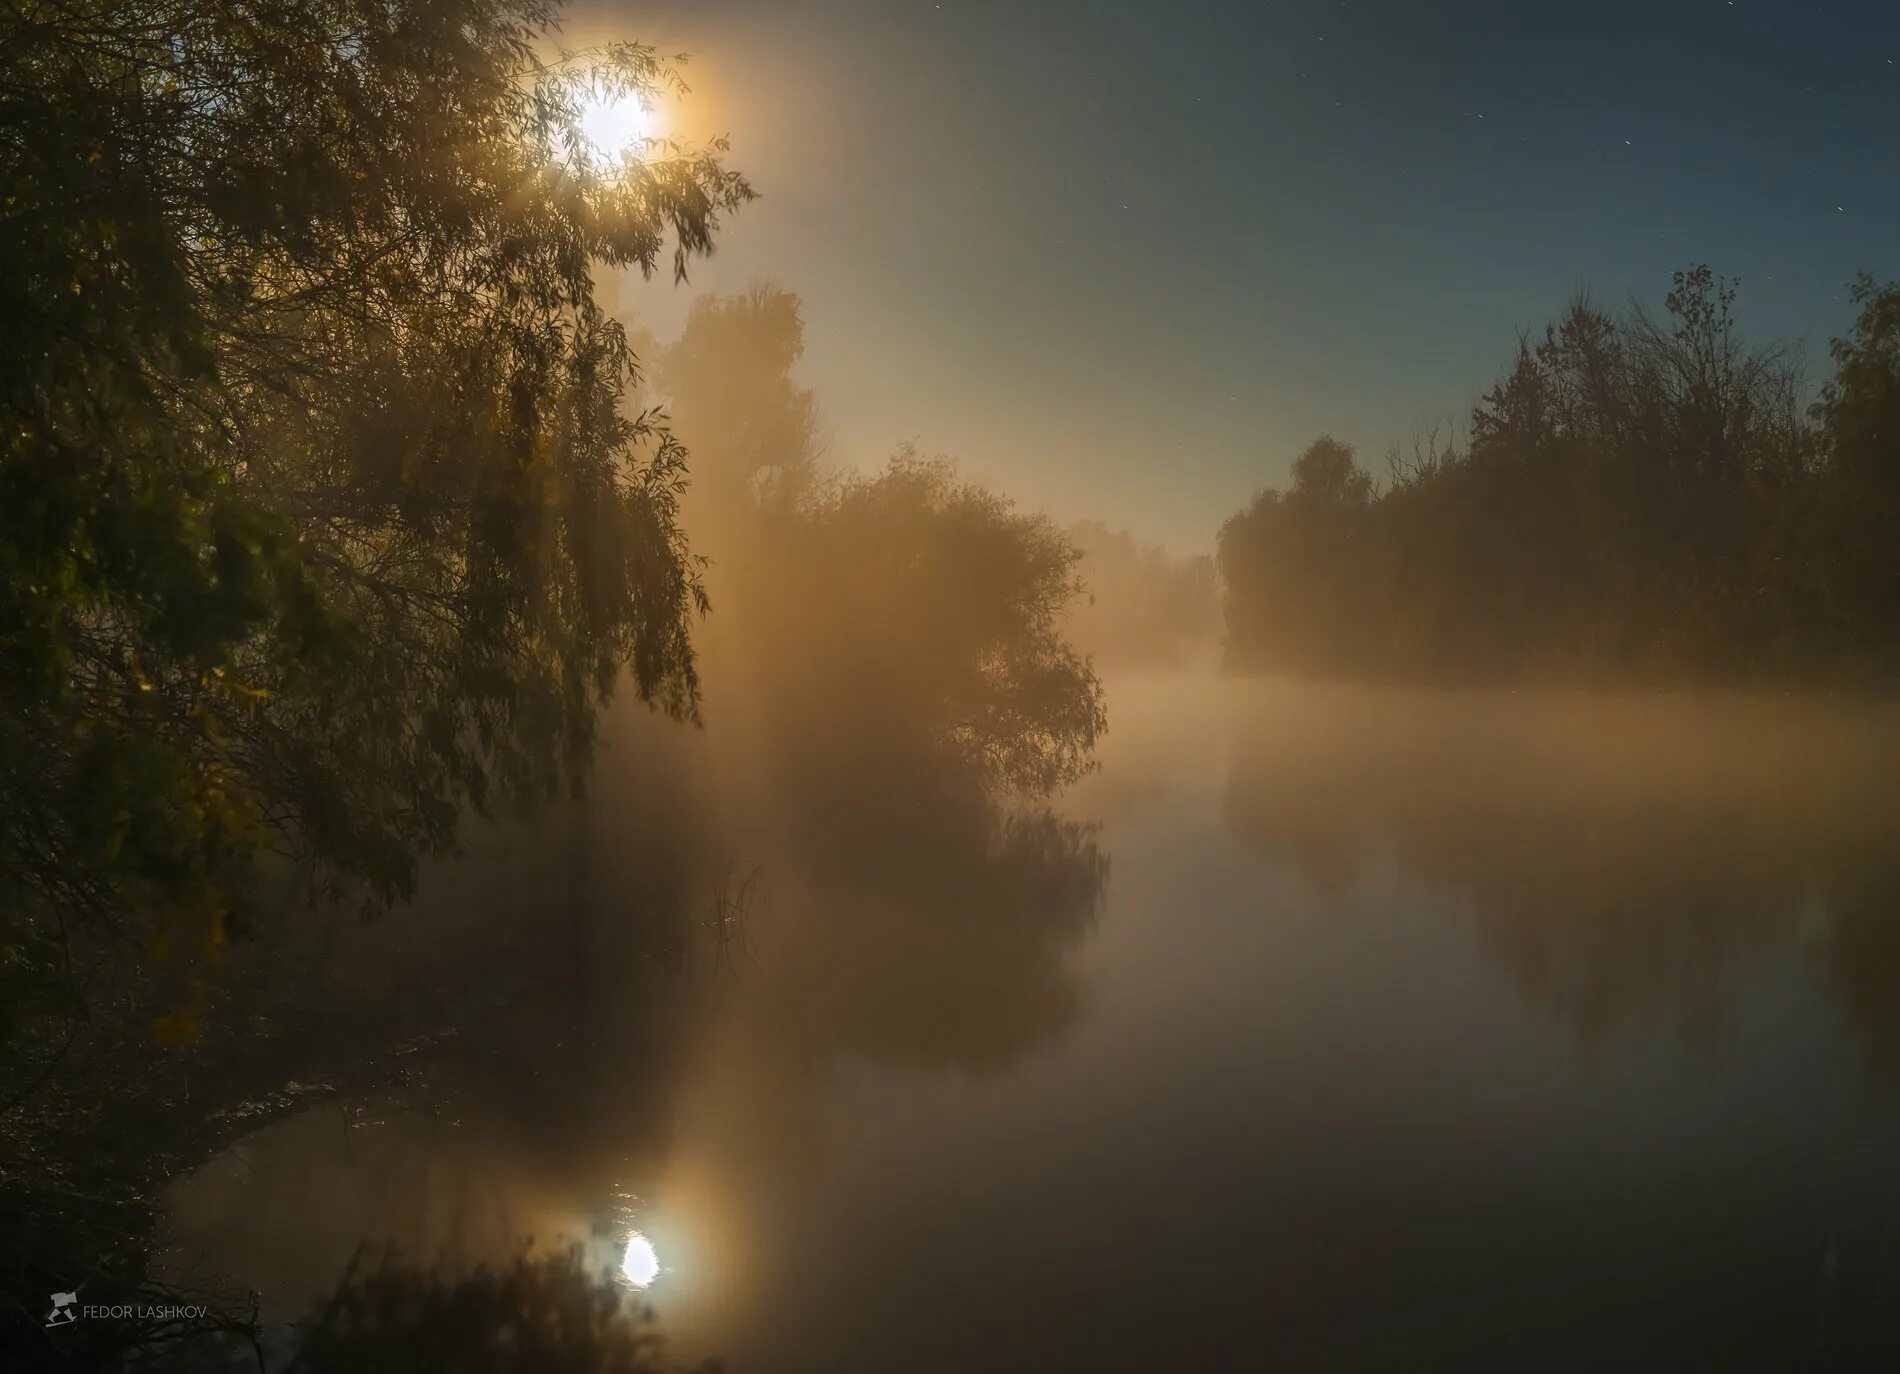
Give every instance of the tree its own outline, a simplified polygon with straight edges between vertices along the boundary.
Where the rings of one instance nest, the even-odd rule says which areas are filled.
[[[1363,554],[1369,547],[1363,531],[1375,496],[1370,476],[1357,467],[1355,450],[1327,435],[1309,445],[1291,464],[1292,484],[1285,494],[1271,488],[1257,494],[1249,508],[1225,521],[1218,538],[1218,563],[1226,586],[1230,654],[1236,662],[1263,665],[1299,660],[1330,669],[1340,667],[1355,654],[1350,646],[1360,586],[1366,581]]]
[[[215,945],[254,889],[262,855],[293,858],[311,889],[394,901],[412,889],[418,855],[451,846],[463,810],[529,802],[576,775],[590,747],[595,709],[624,666],[638,696],[678,716],[696,709],[689,621],[704,602],[675,516],[684,453],[645,416],[622,414],[635,360],[592,293],[595,264],[653,272],[670,243],[676,277],[752,192],[720,156],[661,144],[603,163],[581,138],[578,114],[589,95],[641,97],[680,81],[672,66],[637,44],[550,57],[555,9],[539,0],[266,0],[244,5],[158,0],[53,0],[6,9],[0,31],[0,320],[5,320],[0,465],[0,899],[18,918],[6,934],[16,966],[40,969],[75,925],[119,930],[154,948]]]
[[[836,788],[825,805],[865,807],[898,829],[955,796],[983,812],[1008,792],[1046,796],[1084,773],[1105,721],[1102,687],[1091,666],[1064,637],[1063,613],[1081,594],[1075,545],[1044,517],[1017,511],[1006,498],[958,479],[953,464],[903,449],[878,473],[820,476],[817,401],[791,374],[806,342],[798,296],[763,284],[740,296],[702,296],[656,373],[673,421],[709,477],[691,509],[695,546],[714,549],[709,573],[721,608],[707,641],[727,702],[747,698],[763,732],[757,746],[777,757],[805,809],[813,809],[812,787]]]
[[[787,654],[808,657],[833,679],[836,698],[857,704],[844,719],[866,747],[898,760],[911,755],[906,740],[944,751],[987,791],[1046,797],[1089,771],[1094,744],[1106,727],[1103,689],[1093,669],[1062,637],[1062,612],[1081,595],[1075,547],[1045,515],[1018,513],[1008,499],[958,479],[953,464],[904,449],[878,474],[847,479],[810,505],[784,547],[789,557],[779,570],[809,606],[824,606],[824,618],[797,627],[804,646],[786,645]]]
[[[578,1246],[566,1250],[518,1255],[509,1265],[459,1275],[402,1266],[388,1259],[362,1276],[348,1273],[311,1326],[287,1368],[293,1374],[368,1374],[425,1369],[478,1369],[503,1374],[658,1374],[687,1368],[667,1358],[650,1309],[642,1307],[608,1274],[590,1271]],[[710,1360],[691,1366],[699,1374],[717,1374],[723,1366]]]
[[[1373,495],[1370,477],[1357,468],[1354,449],[1326,435],[1316,440],[1292,463],[1289,500],[1299,504],[1317,507],[1349,508],[1366,504]]]
[[[1069,613],[1067,631],[1073,643],[1097,661],[1113,660],[1122,665],[1181,667],[1190,654],[1215,640],[1219,609],[1214,563],[1207,555],[1176,557],[1160,546],[1141,546],[1127,530],[1112,530],[1100,521],[1084,519],[1071,523],[1063,533],[1083,555],[1078,567],[1087,592],[1085,602]]]
[[[1893,362],[1874,307],[1854,340],[1836,348],[1842,374],[1823,399],[1823,441],[1804,417],[1802,374],[1779,347],[1746,344],[1733,321],[1736,285],[1699,266],[1676,274],[1663,320],[1636,311],[1613,317],[1580,295],[1538,339],[1521,338],[1510,368],[1474,409],[1464,450],[1426,442],[1409,458],[1393,455],[1391,481],[1378,492],[1340,444],[1322,439],[1295,463],[1289,490],[1264,492],[1222,529],[1230,656],[1237,664],[1426,678],[1691,677],[1737,680],[1858,672],[1894,654],[1895,626],[1883,625],[1859,589],[1888,586],[1891,540],[1900,501],[1883,507],[1879,486],[1848,475],[1879,469],[1880,396]]]
[[[1879,284],[1865,275],[1856,282],[1852,297],[1861,310],[1851,334],[1831,346],[1837,373],[1824,388],[1816,408],[1821,425],[1825,488],[1818,539],[1827,567],[1822,579],[1821,613],[1854,641],[1857,653],[1890,659],[1900,651],[1900,414],[1900,284]]]
[[[794,382],[790,373],[805,349],[800,297],[765,283],[735,296],[703,295],[695,300],[681,337],[663,353],[654,379],[667,396],[667,410],[679,432],[691,435],[697,487],[722,518],[750,505],[784,511],[811,494],[820,447],[817,404],[812,392]]]

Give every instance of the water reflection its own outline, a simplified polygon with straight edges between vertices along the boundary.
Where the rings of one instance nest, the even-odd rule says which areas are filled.
[[[172,1188],[163,1259],[170,1272],[237,1274],[267,1295],[265,1318],[282,1328],[333,1286],[361,1246],[416,1258],[450,1276],[505,1262],[525,1246],[580,1242],[587,1263],[649,1294],[695,1354],[724,1351],[734,1304],[765,1310],[796,1225],[771,1233],[775,1198],[813,1194],[825,1179],[834,1085],[859,1068],[995,1077],[1069,1033],[1084,1007],[1075,958],[1100,909],[1109,865],[1091,829],[1047,811],[1001,811],[952,788],[903,814],[859,800],[786,815],[715,758],[716,743],[634,728],[587,806],[515,852],[496,850],[444,876],[416,918],[419,928],[451,912],[472,932],[491,926],[528,935],[466,958],[474,1005],[444,1049],[402,1086],[274,1123]],[[830,1242],[817,1233],[795,1242],[801,1263],[818,1264]],[[654,933],[671,930],[679,943],[654,951]]]
[[[1075,957],[1101,906],[1108,863],[1089,829],[1047,813],[992,818],[987,826],[939,823],[928,847],[887,832],[885,842],[846,854],[817,848],[830,862],[798,871],[781,862],[757,931],[758,960],[715,988],[703,1038],[672,1109],[673,1128],[682,1146],[653,1187],[705,1247],[717,1279],[665,1307],[669,1327],[694,1351],[731,1353],[737,1363],[774,1367],[796,1350],[821,1350],[837,1320],[836,1303],[867,1281],[865,1261],[839,1220],[856,1208],[841,1151],[906,1127],[837,1113],[840,1100],[876,1094],[875,1082],[980,1082],[1001,1079],[1072,1033],[1085,1005]]]
[[[1900,812],[1900,712],[1886,705],[1714,697],[1607,698],[1555,693],[1413,693],[1341,687],[1324,693],[1271,686],[1236,716],[1236,748],[1225,808],[1234,831],[1263,853],[1289,862],[1334,901],[1379,863],[1390,863],[1469,905],[1486,947],[1532,998],[1592,1034],[1639,1014],[1665,1014],[1696,1036],[1719,1025],[1729,971],[1752,950],[1783,940],[1802,946],[1826,969],[1874,1059],[1887,1063],[1900,1051],[1900,1024],[1892,1010],[1900,993],[1900,853],[1892,819]]]
[[[499,1265],[527,1238],[581,1237],[589,1270],[659,1280],[645,1291],[683,1355],[725,1354],[738,1369],[1086,1370],[1497,1367],[1503,1350],[1538,1368],[1824,1366],[1900,1349],[1889,1300],[1900,1281],[1900,1096],[1863,1066],[1900,1067],[1896,713],[1842,704],[1384,692],[1173,680],[1121,687],[1104,772],[1067,799],[1071,817],[996,812],[801,776],[802,807],[670,735],[599,789],[580,828],[532,855],[532,880],[470,879],[466,902],[521,902],[493,920],[531,930],[503,986],[424,1073],[425,1094],[280,1122],[173,1192],[173,1237],[206,1265],[304,1301],[327,1289],[365,1236],[426,1260]],[[685,935],[658,957],[649,938],[665,908]],[[738,925],[723,957],[700,917]]]
[[[652,1312],[627,1302],[579,1247],[524,1254],[462,1273],[385,1261],[352,1272],[307,1325],[300,1348],[287,1368],[299,1374],[416,1374],[420,1371],[484,1371],[494,1374],[684,1374],[652,1325]],[[226,1369],[255,1369],[257,1364],[232,1360]],[[715,1368],[703,1367],[695,1374],[718,1374]]]
[[[877,869],[819,883],[800,883],[781,920],[767,976],[750,1013],[774,1025],[774,1054],[820,1058],[842,1052],[913,1067],[997,1071],[1061,1034],[1079,1014],[1080,996],[1069,955],[1099,909],[1107,862],[1088,830],[1046,812],[1000,819],[991,834],[966,837],[959,848],[916,849],[900,860],[884,849]]]
[[[636,1288],[647,1288],[660,1276],[661,1268],[658,1256],[651,1241],[637,1232],[629,1237],[621,1263],[621,1273]]]

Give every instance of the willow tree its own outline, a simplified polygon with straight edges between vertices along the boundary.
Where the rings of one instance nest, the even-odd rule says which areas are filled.
[[[22,0],[0,17],[0,407],[0,907],[15,968],[60,967],[46,957],[74,927],[130,932],[150,949],[214,943],[245,904],[264,854],[293,856],[310,885],[388,902],[410,892],[420,855],[450,846],[465,811],[532,802],[575,777],[589,750],[596,711],[623,669],[639,697],[677,716],[696,710],[689,624],[703,598],[675,516],[683,452],[624,399],[636,362],[593,294],[596,269],[684,270],[751,191],[715,144],[697,153],[655,142],[605,161],[584,140],[579,119],[589,98],[648,99],[679,82],[673,67],[642,45],[560,53],[552,7],[537,0]]]

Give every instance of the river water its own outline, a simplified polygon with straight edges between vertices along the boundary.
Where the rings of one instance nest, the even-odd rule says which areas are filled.
[[[676,841],[608,778],[583,838],[541,854],[563,883],[463,894],[561,929],[575,899],[611,930],[622,908],[682,902],[694,934],[658,974],[637,941],[590,937],[578,964],[582,990],[534,1011],[501,1011],[454,1089],[321,1105],[262,1130],[173,1188],[165,1251],[176,1272],[230,1275],[261,1290],[267,1315],[287,1321],[340,1275],[361,1243],[462,1263],[576,1235],[609,1264],[638,1230],[660,1266],[645,1294],[681,1357],[717,1352],[742,1371],[1829,1367],[1900,1352],[1900,716],[1887,707],[1762,698],[1395,691],[1165,676],[1113,683],[1104,766],[1060,802],[1081,831],[1043,822],[979,857],[941,828],[842,864],[800,853],[813,828],[735,780],[698,786],[695,812],[730,818],[717,840]]]

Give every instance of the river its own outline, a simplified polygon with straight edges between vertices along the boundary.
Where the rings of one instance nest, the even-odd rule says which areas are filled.
[[[823,863],[798,849],[808,835],[693,741],[682,761],[722,773],[695,788],[695,815],[726,817],[718,838],[677,845],[631,802],[612,750],[584,837],[540,862],[582,871],[595,925],[640,902],[686,904],[694,936],[661,977],[633,940],[591,939],[575,995],[500,1021],[445,1091],[423,1069],[399,1096],[326,1103],[256,1133],[172,1189],[164,1250],[174,1273],[227,1274],[262,1291],[267,1317],[287,1322],[340,1275],[361,1243],[459,1264],[574,1235],[610,1264],[638,1231],[659,1268],[644,1293],[680,1356],[720,1353],[739,1371],[966,1371],[1803,1366],[1900,1354],[1900,711],[1801,699],[1382,690],[1187,676],[1114,681],[1103,767],[1060,801],[1068,826],[1024,825],[1000,854],[916,846]],[[457,895],[558,924],[548,889]]]

